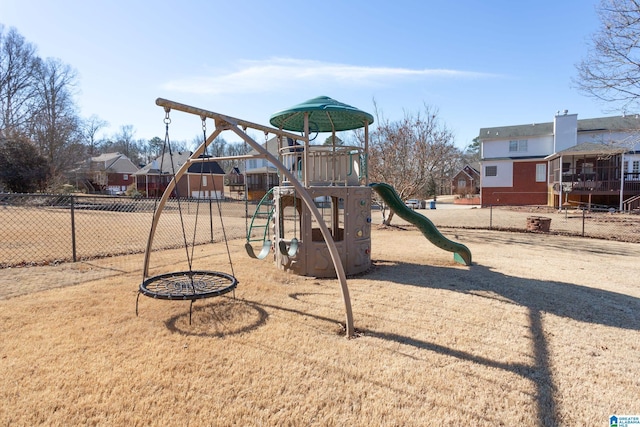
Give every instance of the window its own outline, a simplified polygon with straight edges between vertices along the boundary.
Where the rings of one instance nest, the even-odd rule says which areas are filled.
[[[548,166],[544,163],[539,163],[541,164],[536,164],[536,182],[546,182],[546,166]]]
[[[485,176],[489,177],[496,176],[497,176],[497,166],[486,166],[485,169]]]
[[[465,188],[466,186],[466,180],[464,178],[460,178],[458,181],[458,188]]]
[[[123,176],[123,180],[127,181],[128,179],[128,174],[124,174]]]
[[[509,152],[526,152],[528,147],[528,141],[526,140],[512,140],[510,141],[509,142]]]
[[[629,163],[629,162],[625,160],[623,164],[623,171],[626,172],[628,171]]]
[[[632,163],[632,172],[636,173],[640,172],[640,161],[636,160],[635,159]]]

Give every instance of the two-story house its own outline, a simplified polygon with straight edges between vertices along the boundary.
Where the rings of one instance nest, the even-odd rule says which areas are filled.
[[[92,157],[78,170],[82,171],[83,185],[91,192],[98,192],[110,194],[119,194],[124,193],[128,186],[134,183],[134,179],[133,174],[139,169],[129,158],[122,154],[117,152],[107,153]]]
[[[254,158],[247,160],[245,173],[246,177],[247,195],[247,200],[259,200],[272,188],[279,185],[279,180],[277,168],[265,158]],[[261,145],[271,154],[275,157],[279,159],[279,150],[285,143],[276,137],[273,137]],[[257,150],[250,150],[248,156],[254,156],[258,155]]]
[[[458,173],[454,175],[451,181],[451,193],[454,194],[463,196],[479,194],[480,189],[480,172],[475,168],[467,164]]]
[[[207,199],[225,199],[224,188],[224,179],[225,173],[216,161],[207,161],[208,156],[201,155],[202,161],[191,163],[186,172],[175,186],[172,197]],[[189,160],[191,152],[173,152],[171,157],[168,152],[155,159],[135,173],[136,187],[139,192],[147,197],[153,198],[161,196],[173,178],[174,174]]]
[[[614,207],[622,210],[625,202],[640,194],[640,116],[633,115],[578,120],[577,115],[565,111],[555,116],[553,122],[486,128],[480,129],[481,153],[481,202],[483,206],[496,205],[547,205],[557,207],[590,203]]]

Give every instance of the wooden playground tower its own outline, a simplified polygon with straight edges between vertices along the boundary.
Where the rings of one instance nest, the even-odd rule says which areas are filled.
[[[320,277],[336,277],[336,269],[332,262],[330,247],[335,246],[341,264],[347,275],[365,272],[370,266],[371,234],[370,236],[372,190],[367,185],[366,161],[368,148],[368,127],[373,121],[373,117],[369,114],[326,97],[319,97],[274,114],[270,117],[270,123],[282,130],[296,131],[308,136],[300,143],[289,139],[279,150],[279,156],[282,163],[302,185],[321,215],[317,219],[310,208],[297,196],[298,192],[288,176],[283,176],[278,187],[274,188],[274,213],[273,224],[274,232],[275,262],[278,267],[300,275]],[[336,145],[336,131],[364,128],[364,147]],[[331,133],[332,145],[310,145],[309,140],[319,132]],[[330,235],[330,240],[321,231],[321,222],[326,225]]]
[[[326,97],[318,97],[272,115],[270,127],[160,98],[155,101],[157,105],[164,107],[166,113],[175,110],[199,116],[204,124],[206,119],[214,119],[215,129],[193,153],[187,162],[179,168],[163,195],[155,213],[144,262],[142,293],[149,296],[175,300],[172,293],[150,291],[147,286],[162,282],[164,277],[149,277],[149,259],[154,236],[160,214],[176,184],[191,165],[200,161],[208,146],[224,131],[232,131],[254,149],[257,155],[207,158],[207,161],[241,159],[264,158],[278,169],[280,180],[279,185],[273,189],[273,203],[266,213],[267,222],[263,227],[260,252],[256,255],[251,244],[255,231],[248,230],[246,248],[250,256],[263,259],[272,256],[277,267],[301,275],[320,277],[336,277],[340,282],[346,316],[345,328],[347,337],[352,337],[354,333],[353,319],[346,275],[364,272],[370,267],[371,236],[370,232],[371,194],[367,176],[368,128],[373,121],[373,115]],[[362,147],[336,145],[336,132],[364,128],[364,142]],[[249,135],[247,130],[255,130],[277,136],[280,146],[276,157]],[[205,290],[201,294],[191,292],[181,298],[193,300],[221,294],[220,290]],[[310,144],[318,133],[331,133],[332,145],[314,145]],[[214,272],[212,282],[222,277],[232,282],[224,291],[234,288],[237,282],[232,275]],[[200,280],[204,289],[215,287],[207,276]],[[193,287],[193,272],[184,272]]]

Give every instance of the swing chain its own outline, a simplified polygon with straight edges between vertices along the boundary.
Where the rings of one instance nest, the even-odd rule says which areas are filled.
[[[170,114],[171,108],[169,107],[165,107],[165,115],[164,122],[167,126],[171,123]]]

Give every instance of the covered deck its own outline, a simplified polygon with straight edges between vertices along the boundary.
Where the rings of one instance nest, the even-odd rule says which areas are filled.
[[[632,210],[640,207],[640,171],[629,168],[630,162],[640,160],[638,154],[628,152],[628,148],[587,143],[581,144],[548,157],[549,163],[549,182],[552,189],[553,206],[558,208],[569,206],[578,206],[586,204],[613,208],[617,210]]]

